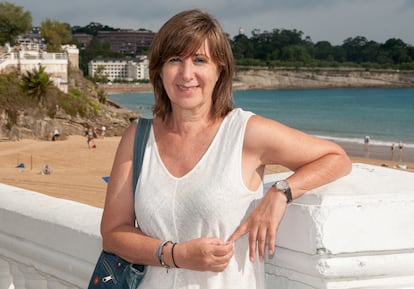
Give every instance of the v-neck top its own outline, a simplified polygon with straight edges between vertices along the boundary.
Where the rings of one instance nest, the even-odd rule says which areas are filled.
[[[263,196],[263,184],[255,191],[251,191],[244,183],[242,175],[242,154],[245,131],[248,119],[254,114],[240,109],[234,109],[225,117],[212,142],[202,157],[188,173],[181,177],[175,177],[169,173],[162,161],[158,152],[153,130],[150,133],[143,161],[141,175],[138,181],[135,200],[135,211],[138,224],[143,233],[161,240],[170,240],[174,242],[182,242],[202,237],[216,237],[222,240],[226,241],[246,216],[252,211]],[[248,233],[235,242],[234,255],[224,272],[202,272],[185,269],[171,269],[167,272],[163,267],[149,266],[147,272],[138,289],[170,289],[223,288],[264,289],[264,264],[256,260],[253,264],[249,259],[248,240]]]

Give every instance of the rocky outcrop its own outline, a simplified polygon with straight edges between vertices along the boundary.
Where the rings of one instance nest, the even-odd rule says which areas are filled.
[[[141,92],[152,91],[152,85],[150,84],[130,83],[132,84],[126,83],[113,83],[111,84],[100,84],[99,87],[109,94],[114,93],[127,93],[132,91],[135,92]]]
[[[123,132],[130,124],[132,120],[137,118],[138,114],[134,112],[114,106],[106,105],[95,117],[83,118],[78,116],[73,117],[60,110],[54,118],[46,117],[39,117],[27,111],[19,111],[16,124],[7,129],[4,125],[0,126],[0,140],[12,140],[14,141],[28,138],[33,139],[52,140],[53,133],[55,129],[59,130],[62,140],[71,135],[83,135],[88,128],[95,128],[99,134],[103,125],[106,129],[106,136],[120,136]],[[0,123],[7,123],[7,113],[0,110]]]
[[[301,89],[324,88],[337,88],[341,87],[345,88],[368,87],[414,87],[414,71],[380,70],[348,69],[343,68],[329,69],[274,69],[249,67],[237,68],[234,84],[234,89]]]
[[[62,140],[71,135],[84,135],[86,129],[91,128],[95,128],[99,134],[103,125],[106,129],[106,136],[120,136],[123,132],[130,124],[132,120],[138,118],[138,113],[122,108],[108,100],[105,100],[99,87],[95,84],[85,79],[79,70],[70,70],[69,88],[74,89],[80,94],[86,96],[90,99],[91,107],[85,116],[71,116],[62,109],[57,108],[57,111],[53,118],[49,117],[42,106],[34,107],[23,106],[19,109],[15,109],[11,110],[6,107],[0,107],[0,140],[18,140],[27,138],[34,139],[51,140],[55,129],[59,130]]]

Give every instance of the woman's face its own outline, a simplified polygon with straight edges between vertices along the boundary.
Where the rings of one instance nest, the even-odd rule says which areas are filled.
[[[164,87],[171,102],[173,110],[177,109],[192,110],[201,108],[210,109],[212,102],[212,95],[214,88],[219,76],[219,72],[217,64],[211,58],[207,40],[203,45],[197,50],[195,54],[184,58],[178,56],[174,56],[168,59],[164,64],[162,68],[161,75]]]

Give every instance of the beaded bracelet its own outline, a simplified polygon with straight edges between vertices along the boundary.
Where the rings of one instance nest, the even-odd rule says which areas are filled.
[[[163,256],[163,248],[169,243],[173,244],[173,242],[171,241],[164,241],[160,243],[157,249],[157,257],[159,262],[161,266],[167,269],[167,273],[169,268],[170,270],[170,266],[167,266],[169,265],[165,263]]]
[[[173,243],[171,251],[171,255],[173,264],[175,267],[176,268],[180,268],[176,263],[174,257],[174,248],[177,244],[178,243]]]

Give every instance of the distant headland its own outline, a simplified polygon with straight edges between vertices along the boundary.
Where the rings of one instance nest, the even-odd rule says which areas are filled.
[[[329,88],[369,88],[378,87],[383,88],[410,87],[414,87],[414,71],[384,70],[370,70],[355,68],[274,68],[252,67],[238,67],[234,79],[233,84],[234,90],[273,89],[306,89]],[[152,91],[151,84],[136,84],[114,83],[112,84],[103,84],[99,86],[108,94],[117,93],[139,92]]]

